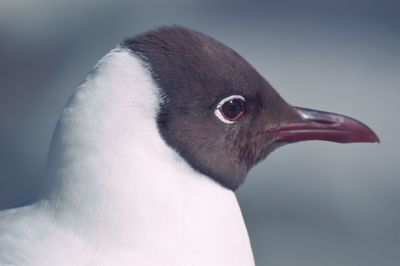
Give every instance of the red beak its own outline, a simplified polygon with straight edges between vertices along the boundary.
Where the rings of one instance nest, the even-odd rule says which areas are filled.
[[[298,107],[294,107],[302,119],[296,122],[283,124],[276,128],[268,129],[267,132],[276,136],[275,142],[282,143],[289,143],[310,140],[322,140],[342,143],[363,142],[380,142],[378,136],[367,126],[361,122],[349,117],[342,115]]]

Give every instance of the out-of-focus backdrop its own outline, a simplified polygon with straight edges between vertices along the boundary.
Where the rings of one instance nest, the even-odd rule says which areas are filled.
[[[79,0],[58,1],[42,0],[1,0],[0,5],[0,207],[4,208],[27,197],[42,174],[49,142],[58,116],[69,95],[88,73],[97,60],[125,38],[161,25],[181,24],[211,35],[239,52],[262,73],[287,101],[295,105],[343,113],[360,119],[372,127],[382,139],[382,144],[363,144],[341,145],[323,142],[309,142],[287,146],[276,151],[265,161],[252,170],[245,184],[237,193],[251,238],[257,265],[298,265],[383,266],[400,265],[400,122],[400,5],[398,1],[380,0],[316,1],[247,1],[175,0],[171,1]]]

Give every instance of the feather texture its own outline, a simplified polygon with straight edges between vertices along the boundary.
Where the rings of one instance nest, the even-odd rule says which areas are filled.
[[[53,138],[49,155],[45,198],[31,206],[0,212],[0,265],[36,266],[53,265],[240,265],[254,265],[253,258],[245,225],[234,193],[211,179],[194,170],[171,148],[165,143],[158,131],[156,118],[161,99],[159,90],[152,79],[149,67],[136,55],[126,48],[117,47],[101,59],[87,79],[71,97],[60,118]]]

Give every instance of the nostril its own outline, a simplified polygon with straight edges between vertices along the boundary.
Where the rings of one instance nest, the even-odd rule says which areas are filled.
[[[324,119],[313,119],[310,121],[315,122],[320,124],[333,125],[331,124],[336,124],[336,121]]]

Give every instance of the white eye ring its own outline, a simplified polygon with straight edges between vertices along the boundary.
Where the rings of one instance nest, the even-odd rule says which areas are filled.
[[[236,122],[237,121],[228,120],[221,112],[221,108],[225,103],[230,101],[232,100],[239,99],[244,102],[245,102],[245,98],[243,96],[239,95],[232,95],[225,98],[219,102],[214,112],[214,113],[218,119],[219,119],[223,122],[228,124],[232,124]]]

